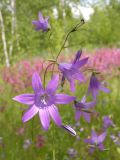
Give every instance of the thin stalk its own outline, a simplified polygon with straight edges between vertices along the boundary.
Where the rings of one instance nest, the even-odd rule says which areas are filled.
[[[46,68],[44,73],[44,77],[43,81],[44,89],[45,87],[46,75],[49,68],[51,66],[57,62],[52,62],[54,63],[50,63]]]

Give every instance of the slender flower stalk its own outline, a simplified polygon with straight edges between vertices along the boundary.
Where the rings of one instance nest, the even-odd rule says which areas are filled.
[[[22,121],[25,122],[26,122],[31,119],[38,113],[39,113],[40,120],[43,128],[47,131],[50,125],[50,116],[54,121],[57,126],[61,127],[62,125],[62,121],[58,111],[58,109],[56,106],[56,104],[67,104],[75,100],[75,97],[64,94],[56,94],[56,90],[58,86],[59,78],[59,76],[57,75],[53,76],[53,77],[49,82],[45,89],[43,88],[41,80],[38,74],[39,73],[34,73],[32,79],[32,85],[34,92],[34,94],[22,94],[13,98],[13,100],[17,101],[23,104],[27,104],[29,107],[22,117]]]

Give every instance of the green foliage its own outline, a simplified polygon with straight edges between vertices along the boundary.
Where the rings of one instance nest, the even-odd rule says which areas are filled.
[[[11,11],[8,6],[11,6],[5,1],[1,1],[5,4],[3,8],[2,6],[2,11],[4,20],[7,45],[8,53],[10,45],[12,39],[13,43],[13,53],[10,59],[12,64],[17,60],[27,57],[38,56],[45,56],[49,53],[52,52],[54,55],[58,53],[64,38],[67,32],[80,21],[82,17],[77,18],[73,18],[69,4],[71,2],[77,4],[87,4],[87,2],[85,1],[78,2],[78,0],[74,1],[71,0],[67,1],[51,0],[53,1],[42,0],[44,1],[34,0],[36,1],[29,0],[29,4],[27,0],[21,1],[22,0],[16,1],[16,23],[15,34],[12,38],[11,33]],[[116,0],[112,0],[107,3],[106,1],[102,1],[100,4],[98,0],[98,5],[91,5],[94,9],[94,13],[89,21],[85,23],[85,25],[80,28],[79,31],[72,33],[67,42],[67,46],[72,50],[76,51],[79,48],[85,48],[92,49],[98,47],[102,47],[107,46],[112,47],[117,46],[115,47],[120,47],[120,34],[119,30],[120,26],[120,1]],[[52,27],[51,31],[47,33],[40,32],[36,32],[31,22],[32,20],[37,19],[38,11],[42,11],[44,16],[50,16],[50,23]],[[2,40],[0,37],[0,53],[1,63],[5,62],[4,58]],[[53,16],[53,8],[56,8],[58,15],[57,19]],[[62,15],[65,13],[65,16]],[[0,34],[1,36],[1,31]]]

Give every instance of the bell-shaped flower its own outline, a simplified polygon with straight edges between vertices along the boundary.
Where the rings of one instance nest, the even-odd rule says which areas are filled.
[[[36,31],[43,30],[41,31],[45,32],[47,31],[51,28],[49,23],[48,20],[49,22],[49,17],[45,18],[43,16],[41,12],[39,12],[38,15],[38,20],[34,20],[33,19],[32,24],[35,25],[35,26]]]
[[[94,130],[92,130],[91,137],[86,139],[85,138],[85,142],[89,144],[90,149],[90,153],[93,153],[95,149],[99,149],[100,151],[104,151],[104,147],[103,143],[106,137],[106,132],[104,132],[98,135],[97,134]]]
[[[100,90],[107,93],[111,91],[107,88],[105,87],[104,87],[102,83],[99,81],[95,75],[95,73],[92,73],[90,80],[90,81],[88,89],[88,94],[91,93],[94,100],[96,100],[98,94]]]
[[[95,106],[96,102],[94,101],[90,102],[86,102],[86,96],[83,96],[82,100],[79,102],[75,101],[74,103],[75,113],[75,118],[77,122],[79,120],[81,116],[83,116],[85,120],[89,123],[90,123],[91,117],[91,113],[95,113],[89,109],[91,109],[91,108]]]
[[[103,129],[105,130],[110,127],[114,127],[115,125],[112,120],[113,119],[109,118],[109,116],[104,116],[103,119]]]
[[[59,69],[63,75],[64,77],[65,78],[69,81],[71,90],[73,93],[75,90],[75,86],[74,81],[77,80],[81,82],[84,82],[85,80],[84,76],[83,75],[80,70],[80,68],[86,64],[88,60],[88,57],[81,60],[79,60],[81,56],[81,51],[78,51],[75,57],[75,58],[72,63],[60,63],[59,65]]]
[[[50,125],[50,116],[56,124],[57,125],[60,127],[62,126],[62,121],[58,111],[58,108],[55,106],[58,104],[67,104],[75,100],[75,97],[64,94],[56,94],[56,90],[58,86],[59,78],[59,76],[57,75],[53,76],[53,77],[49,82],[46,88],[45,89],[43,88],[41,80],[38,74],[39,73],[34,73],[32,79],[32,85],[34,92],[34,94],[22,94],[17,96],[13,98],[14,100],[19,102],[23,104],[26,104],[31,107],[29,107],[24,114],[22,118],[22,121],[25,122],[29,120],[34,117],[38,112],[40,119],[42,125],[45,130],[49,130],[48,129]]]

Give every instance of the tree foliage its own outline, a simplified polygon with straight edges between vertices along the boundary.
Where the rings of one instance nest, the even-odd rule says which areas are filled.
[[[81,4],[85,5],[89,1],[83,1],[79,2],[78,0],[54,0],[50,1],[44,0],[41,1],[37,0],[29,0],[29,3],[27,0],[21,1],[22,0],[16,1],[15,8],[15,12],[16,24],[14,36],[11,33],[11,22],[12,16],[11,11],[12,9],[10,3],[13,0],[5,1],[2,0],[0,3],[0,8],[2,12],[4,20],[5,31],[6,35],[7,44],[8,52],[12,40],[13,44],[13,52],[10,58],[11,63],[14,63],[15,61],[25,57],[42,55],[45,56],[51,52],[55,54],[58,52],[62,43],[66,33],[76,24],[80,21],[82,17],[74,18],[71,11],[70,3]],[[97,3],[90,4],[94,9],[94,13],[89,21],[85,23],[85,25],[81,27],[79,31],[71,35],[67,42],[69,49],[74,50],[76,49],[76,46],[80,48],[85,47],[83,48],[88,48],[105,47],[103,46],[112,47],[114,46],[119,47],[120,45],[120,34],[119,30],[120,26],[120,1],[116,0],[110,0],[108,4],[107,1],[103,0],[100,4],[98,0]],[[36,32],[31,22],[32,20],[37,19],[38,10],[42,12],[45,16],[50,16],[50,21],[52,28],[49,32],[44,34],[41,32]],[[4,63],[4,58],[2,40],[0,35],[0,53],[1,63]],[[57,12],[56,16],[52,13],[54,8]],[[0,34],[1,36],[1,29]]]

